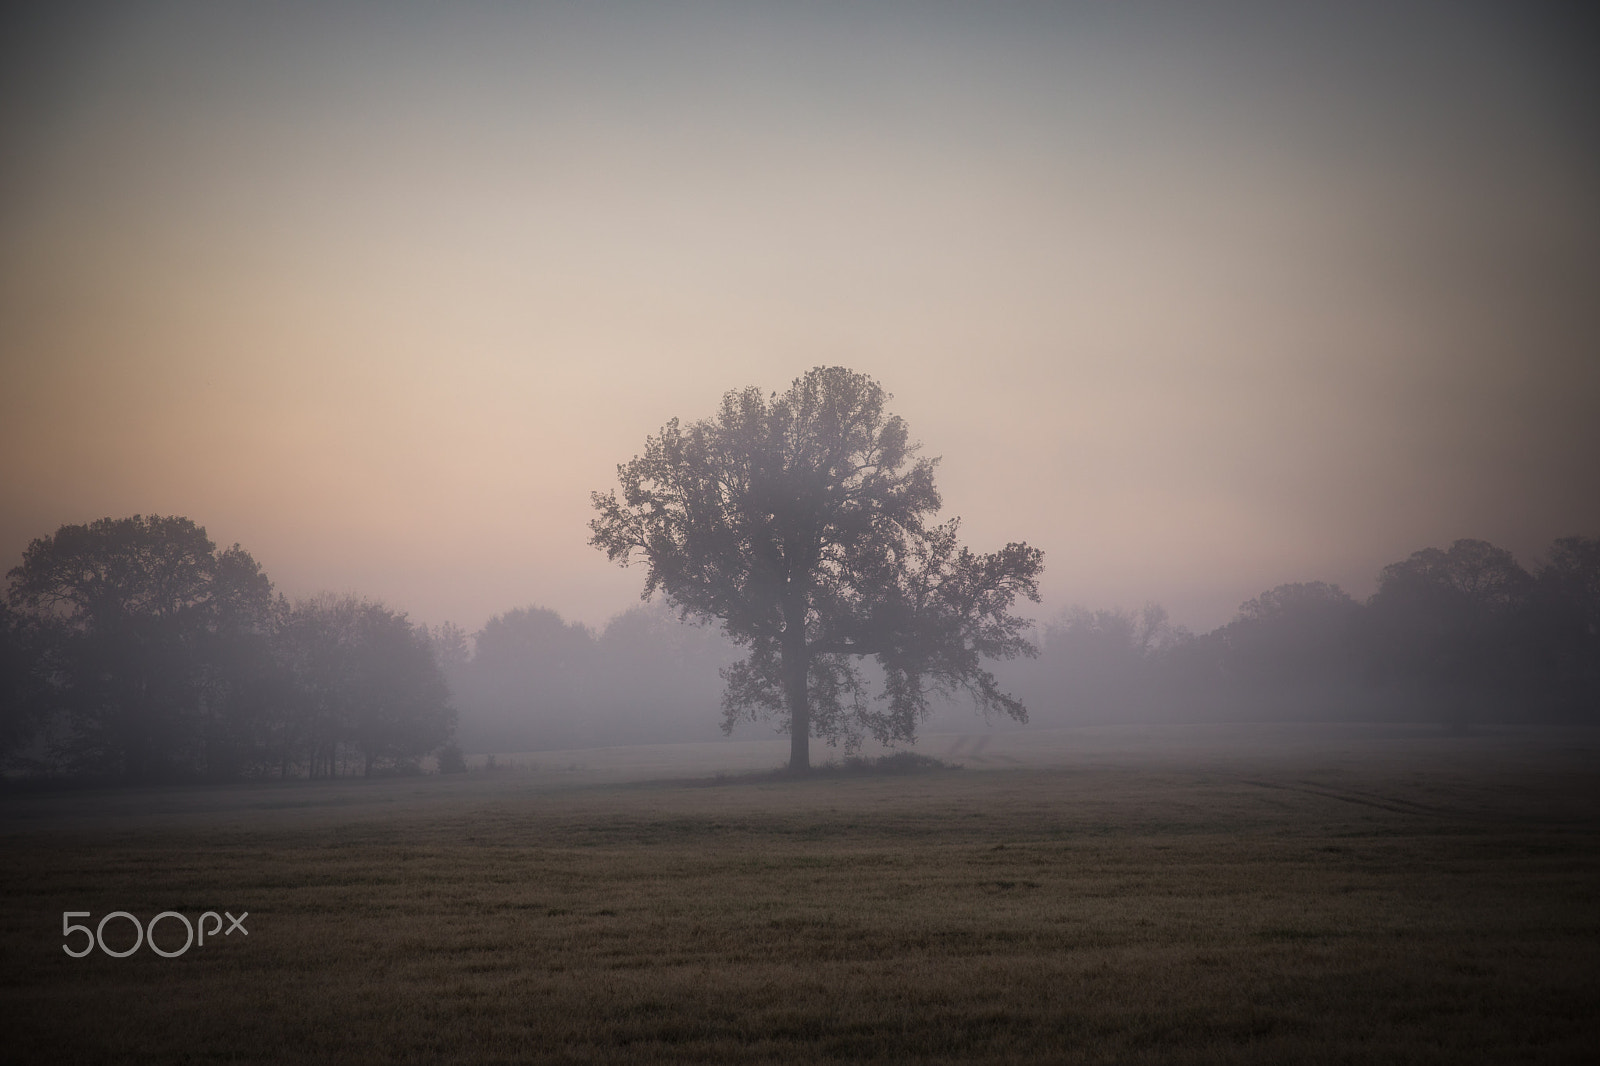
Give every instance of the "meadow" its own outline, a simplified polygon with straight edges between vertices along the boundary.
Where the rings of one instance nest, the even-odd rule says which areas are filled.
[[[1588,731],[1242,726],[1018,730],[987,737],[927,736],[918,750],[961,768],[791,778],[759,772],[781,762],[785,741],[506,755],[467,774],[118,791],[23,792],[0,794],[6,1054],[12,1061],[147,1062],[745,1062],[800,1061],[1280,1063],[1600,1062],[1600,736]],[[125,958],[63,953],[62,912],[106,912],[248,912],[246,928],[167,959],[144,947]],[[113,950],[133,943],[132,925],[118,918],[104,932]],[[175,951],[184,930],[169,919],[156,940]]]

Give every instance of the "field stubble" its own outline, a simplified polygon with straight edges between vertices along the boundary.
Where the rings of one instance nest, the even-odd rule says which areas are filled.
[[[555,770],[197,790],[12,795],[4,798],[4,981],[9,1049],[21,1061],[828,1061],[1425,1062],[1594,1061],[1600,937],[1600,753],[1593,735],[1520,733],[1466,737],[1353,730],[1010,733],[960,771],[797,780],[750,777],[645,780],[660,762],[742,768],[734,748],[558,756]],[[60,912],[249,910],[248,931],[166,960],[144,949],[125,959],[64,956]]]

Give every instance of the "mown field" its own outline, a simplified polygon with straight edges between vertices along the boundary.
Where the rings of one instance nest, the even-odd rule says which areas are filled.
[[[933,736],[920,749],[966,766],[924,774],[777,779],[738,775],[778,760],[778,746],[733,744],[515,757],[516,769],[454,776],[0,797],[4,1038],[9,1061],[743,1062],[861,1060],[948,1062],[1600,1062],[1600,736],[1582,733],[1219,727],[1207,729],[1015,731],[986,743]],[[143,948],[127,958],[65,956],[61,928],[63,913],[245,912],[247,929],[168,959]],[[132,927],[118,918],[105,931],[112,948],[133,943]],[[177,948],[183,928],[166,923],[159,942]]]

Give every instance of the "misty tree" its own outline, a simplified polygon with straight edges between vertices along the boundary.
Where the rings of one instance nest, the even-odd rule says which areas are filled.
[[[495,615],[470,642],[476,652],[468,658],[466,635],[444,645],[438,628],[431,633],[437,651],[446,647],[446,674],[460,712],[461,741],[476,750],[492,748],[502,751],[704,739],[711,724],[704,712],[720,700],[719,669],[739,657],[718,628],[682,623],[674,612],[658,601],[655,605],[640,604],[615,616],[598,632],[578,622],[566,622],[553,610],[532,606]]]
[[[4,598],[0,598],[0,759],[7,758],[33,741],[40,720],[47,705],[47,680],[52,674],[48,649],[39,639],[38,629],[26,617],[12,609]]]
[[[465,631],[453,622],[447,621],[432,627],[418,625],[417,631],[427,642],[440,669],[448,680],[460,673],[471,659],[470,639]]]
[[[1384,568],[1363,620],[1362,634],[1369,660],[1380,678],[1441,701],[1447,722],[1464,729],[1474,704],[1514,688],[1521,672],[1516,628],[1535,582],[1508,551],[1481,540],[1460,539],[1448,549],[1427,548]]]
[[[1241,605],[1234,620],[1218,630],[1209,650],[1214,653],[1219,694],[1240,713],[1273,717],[1304,717],[1347,714],[1359,699],[1355,634],[1365,608],[1336,585],[1318,581],[1280,584]]]
[[[427,631],[413,625],[405,615],[381,604],[352,597],[322,596],[299,602],[289,612],[278,634],[278,648],[287,684],[279,702],[278,743],[280,774],[305,757],[312,777],[336,776],[343,756],[356,754],[366,775],[382,763],[405,765],[446,744],[456,724],[449,691]]]
[[[48,672],[50,710],[56,713],[62,758],[80,770],[134,781],[196,773],[223,774],[231,767],[227,730],[245,682],[239,666],[250,657],[245,646],[271,630],[271,585],[257,563],[237,545],[219,552],[202,527],[183,517],[135,516],[62,527],[54,534],[31,541],[20,565],[9,572],[11,606],[29,622],[41,663]]]
[[[609,619],[597,640],[593,711],[608,736],[627,735],[646,742],[707,735],[712,724],[704,712],[718,704],[721,694],[719,672],[740,656],[718,627],[683,623],[665,604],[639,604]]]
[[[595,666],[595,634],[582,624],[565,622],[555,610],[529,605],[496,615],[473,637],[473,656],[451,678],[463,711],[467,712],[468,742],[529,747],[579,746],[587,736],[585,717]]]
[[[1600,537],[1567,537],[1556,540],[1537,575],[1528,634],[1538,672],[1557,707],[1567,713],[1576,713],[1600,720]]]
[[[357,609],[356,685],[350,695],[354,728],[351,739],[363,757],[363,772],[369,775],[376,764],[413,765],[423,756],[443,746],[452,736],[456,718],[446,680],[427,630],[413,625],[403,613],[372,602],[362,602]]]
[[[1018,594],[1036,602],[1042,552],[1015,542],[992,554],[975,554],[958,542],[958,520],[931,522],[941,503],[933,478],[935,460],[917,457],[904,420],[885,411],[888,394],[872,379],[842,367],[814,368],[780,396],[753,387],[727,393],[716,416],[685,426],[675,419],[646,441],[644,453],[618,468],[621,492],[595,493],[591,543],[621,565],[640,558],[647,564],[644,597],[661,591],[683,617],[717,620],[748,655],[725,671],[724,731],[743,718],[777,717],[791,735],[790,770],[808,769],[811,735],[854,751],[868,734],[884,743],[909,742],[928,711],[928,692],[966,692],[981,711],[1027,720],[1023,703],[1002,691],[983,661],[1035,654],[1024,633],[1031,623],[1009,612]],[[858,663],[873,657],[882,673],[882,690],[869,695]]]
[[[1150,711],[1157,701],[1162,656],[1185,632],[1172,627],[1165,607],[1149,601],[1138,612],[1118,609],[1090,609],[1077,604],[1062,609],[1045,625],[1040,658],[1017,673],[1019,686],[1024,687],[1036,706],[1067,721],[1098,721]]]

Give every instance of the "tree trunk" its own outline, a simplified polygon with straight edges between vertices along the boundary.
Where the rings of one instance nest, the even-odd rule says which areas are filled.
[[[808,661],[802,627],[798,640],[786,639],[783,654],[785,697],[791,720],[790,728],[791,748],[789,771],[793,773],[809,772],[809,744]]]
[[[806,686],[802,674],[798,686],[792,677],[788,679],[786,686],[791,722],[791,751],[788,769],[794,773],[804,773],[809,771],[809,711],[806,694]]]

